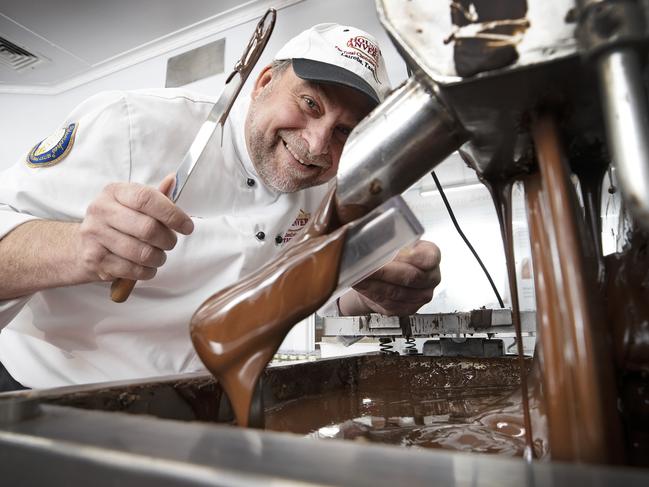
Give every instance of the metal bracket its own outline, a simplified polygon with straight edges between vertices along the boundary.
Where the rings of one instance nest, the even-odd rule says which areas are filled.
[[[323,321],[323,336],[402,336],[404,328],[409,324],[411,336],[416,337],[426,337],[436,335],[455,335],[479,333],[510,334],[515,332],[512,322],[512,314],[510,309],[481,309],[468,312],[428,314],[419,314],[406,317],[389,317],[377,314],[355,317],[325,317]],[[532,334],[536,332],[536,313],[532,311],[523,311],[521,315],[521,329],[524,334]]]

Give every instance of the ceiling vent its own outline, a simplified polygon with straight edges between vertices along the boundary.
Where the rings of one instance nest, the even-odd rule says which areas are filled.
[[[16,45],[4,38],[0,37],[0,64],[19,72],[42,61],[38,56]]]

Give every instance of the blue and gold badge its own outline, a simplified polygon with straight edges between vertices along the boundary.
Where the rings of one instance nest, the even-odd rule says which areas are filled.
[[[70,151],[73,145],[78,123],[73,123],[65,127],[61,128],[55,133],[34,146],[28,156],[26,161],[28,166],[33,167],[46,167],[54,165],[58,163],[66,157]]]

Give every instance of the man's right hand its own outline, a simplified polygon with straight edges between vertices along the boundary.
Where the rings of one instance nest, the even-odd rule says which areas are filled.
[[[135,183],[114,183],[107,185],[95,200],[88,206],[84,220],[78,227],[77,238],[79,261],[82,267],[83,280],[98,280],[108,281],[117,278],[124,278],[136,280],[147,280],[154,277],[158,267],[162,266],[166,260],[166,251],[171,250],[177,242],[176,232],[188,235],[193,231],[193,223],[189,216],[167,198],[166,193],[175,181],[172,173],[164,179],[158,189]]]

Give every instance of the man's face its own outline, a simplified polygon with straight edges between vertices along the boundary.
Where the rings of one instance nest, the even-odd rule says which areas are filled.
[[[266,68],[257,79],[245,125],[247,146],[253,163],[260,176],[267,185],[278,191],[288,193],[324,183],[335,176],[344,144],[355,125],[371,111],[372,105],[370,99],[353,89],[337,85],[317,84],[303,80],[296,75],[290,66],[278,73]]]

